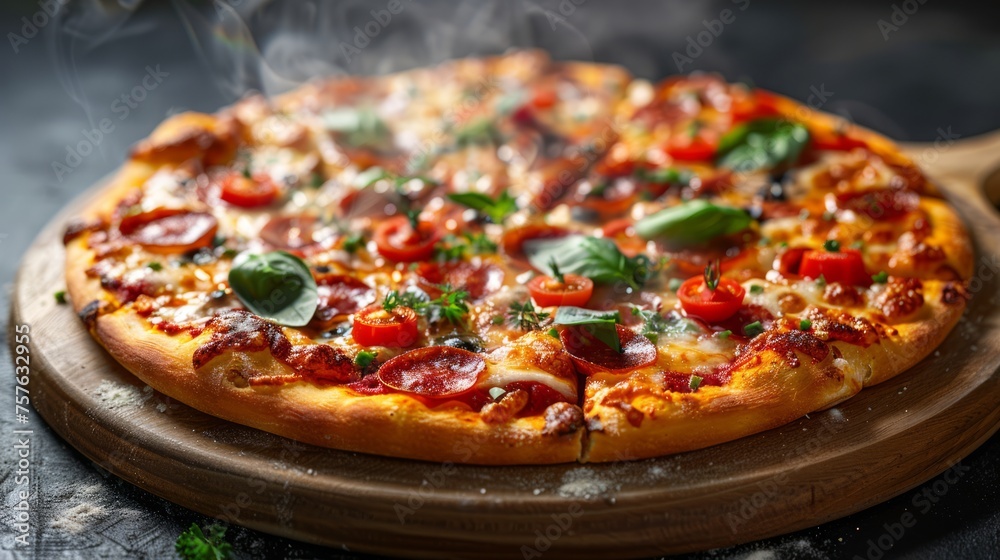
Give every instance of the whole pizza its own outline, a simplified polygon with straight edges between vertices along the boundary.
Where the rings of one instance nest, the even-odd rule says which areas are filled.
[[[398,457],[483,464],[528,464],[644,458],[702,448],[772,428],[838,403],[913,366],[942,342],[966,306],[973,256],[966,229],[932,183],[885,138],[780,96],[708,75],[677,76],[653,85],[616,66],[551,60],[541,52],[521,51],[381,76],[332,78],[313,82],[274,99],[252,95],[214,115],[186,113],[171,117],[138,145],[109,185],[65,233],[68,292],[85,325],[116,360],[153,388],[208,414],[320,446]]]

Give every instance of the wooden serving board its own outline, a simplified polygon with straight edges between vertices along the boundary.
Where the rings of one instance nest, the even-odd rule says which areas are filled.
[[[68,306],[56,305],[52,293],[64,288],[61,234],[67,219],[100,191],[90,191],[53,219],[24,257],[14,293],[12,324],[30,324],[32,367],[30,388],[34,406],[56,432],[82,453],[116,475],[148,491],[199,512],[267,532],[314,543],[409,557],[513,558],[534,557],[532,551],[554,558],[651,556],[720,547],[794,531],[856,512],[913,488],[951,466],[986,440],[1000,425],[1000,303],[997,298],[1000,281],[1000,220],[981,192],[983,180],[1000,165],[1000,132],[947,146],[913,145],[907,151],[941,183],[973,231],[979,257],[969,313],[939,350],[915,368],[836,407],[767,432],[708,449],[665,458],[613,464],[507,467],[459,466],[393,459],[312,447],[213,418],[148,389],[115,362],[92,340]]]

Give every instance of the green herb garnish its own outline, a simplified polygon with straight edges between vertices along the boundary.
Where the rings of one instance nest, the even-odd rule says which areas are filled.
[[[692,375],[689,383],[689,387],[692,392],[697,392],[702,383],[703,379],[702,377],[696,375]]]
[[[461,204],[476,211],[487,218],[493,223],[502,224],[505,219],[518,210],[516,199],[505,190],[495,199],[485,194],[476,192],[454,193],[448,194],[448,198],[454,202]]]
[[[805,331],[809,330],[811,328],[812,324],[811,320],[807,319],[803,319],[800,321],[799,328],[800,330]]]
[[[354,364],[363,370],[369,368],[375,360],[377,356],[377,353],[372,351],[362,350],[355,357]]]
[[[831,239],[824,242],[823,246],[826,251],[831,252],[839,252],[841,247],[840,242],[836,240]]]
[[[621,353],[621,343],[617,331],[616,325],[620,320],[620,314],[616,311],[599,311],[570,306],[561,306],[557,310],[552,324],[581,327],[593,336],[617,352]]]
[[[750,293],[753,294],[760,294],[764,292],[764,287],[758,284],[754,284],[750,286]]]
[[[544,321],[549,317],[549,313],[537,310],[530,299],[523,302],[512,302],[506,315],[514,327],[526,331],[531,331],[539,329]]]
[[[660,334],[664,334],[673,335],[685,333],[699,333],[701,330],[696,323],[673,312],[664,315],[652,310],[644,310],[637,307],[632,307],[631,311],[633,315],[639,316],[644,320],[643,327],[640,333],[652,342],[657,343]]]
[[[161,263],[154,261],[146,264],[147,268],[148,268],[154,271],[161,271],[163,267]]]
[[[873,283],[883,284],[887,283],[889,278],[889,274],[885,271],[881,271],[872,276]]]
[[[348,253],[352,254],[365,245],[365,241],[363,235],[360,233],[352,233],[347,236],[342,244],[342,249]]]
[[[721,236],[730,235],[747,229],[754,222],[749,214],[741,209],[727,206],[717,205],[702,199],[696,199],[658,211],[641,219],[634,226],[636,234],[645,239],[663,238],[678,245],[691,245],[705,242]]]
[[[714,336],[718,338],[723,340],[727,339],[731,336],[732,332],[731,330],[726,330],[722,331],[716,332]]]
[[[745,335],[751,338],[755,337],[760,334],[764,332],[764,328],[760,321],[756,321],[745,326],[744,326],[743,330]]]
[[[649,279],[653,272],[649,259],[643,255],[628,257],[623,254],[611,239],[578,235],[571,235],[562,238],[536,239],[525,242],[523,247],[530,263],[539,271],[549,271],[554,259],[562,274],[575,274],[587,277],[597,283],[612,284],[618,282],[623,282],[633,289],[637,289]]]
[[[720,166],[732,169],[739,172],[746,172],[764,168],[773,168],[795,162],[809,141],[810,135],[806,127],[801,124],[779,119],[766,118],[752,121],[738,126],[722,137],[720,141],[716,163]]]
[[[54,292],[54,297],[55,301],[59,304],[66,304],[67,302],[66,291],[62,290]]]
[[[282,325],[292,327],[302,327],[310,321],[318,305],[317,287],[309,268],[300,258],[283,251],[277,251],[262,254],[242,253],[234,261],[228,276],[229,284],[242,303],[253,313]]]
[[[225,539],[226,528],[217,524],[208,525],[204,532],[197,524],[193,523],[188,529],[179,535],[175,544],[175,551],[185,560],[226,560],[231,558],[232,547]]]

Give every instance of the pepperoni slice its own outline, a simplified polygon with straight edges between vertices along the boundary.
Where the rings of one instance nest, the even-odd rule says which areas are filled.
[[[487,365],[482,356],[468,351],[446,346],[432,346],[413,350],[391,359],[381,366],[377,374],[380,381],[387,386],[397,390],[427,397],[441,398],[462,394],[472,389]]]
[[[161,254],[182,253],[211,245],[218,227],[218,222],[212,214],[204,212],[193,212],[181,209],[159,209],[123,218],[118,230],[130,240],[141,245],[148,251]]]
[[[319,274],[316,279],[319,304],[312,320],[312,327],[327,328],[339,317],[355,313],[375,301],[375,293],[373,289],[362,281],[350,275],[338,274]]]
[[[299,251],[316,245],[320,241],[315,236],[321,226],[317,217],[309,215],[294,215],[290,216],[273,216],[262,229],[260,233],[261,239],[273,248],[291,251]]]
[[[473,300],[478,300],[497,291],[502,287],[505,274],[502,268],[490,263],[457,262],[444,264],[428,263],[420,263],[416,270],[418,276],[422,279],[421,288],[430,293],[439,292],[438,285],[446,284],[455,288],[465,290]]]
[[[622,350],[620,354],[582,327],[567,327],[560,332],[560,339],[581,374],[589,375],[601,372],[624,374],[654,362],[658,353],[656,347],[649,339],[621,325],[616,326]]]
[[[528,264],[527,259],[523,251],[523,246],[525,242],[535,239],[544,239],[568,236],[570,232],[565,228],[543,224],[528,224],[520,227],[509,229],[505,232],[501,240],[501,249],[504,254],[512,259]]]

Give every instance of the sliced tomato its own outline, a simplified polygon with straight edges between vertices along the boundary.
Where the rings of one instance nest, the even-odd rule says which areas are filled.
[[[584,306],[589,300],[593,292],[594,282],[588,278],[573,274],[565,274],[563,283],[550,276],[537,276],[528,282],[527,287],[534,301],[541,307],[558,306]]]
[[[699,318],[710,323],[716,323],[724,320],[736,314],[742,306],[746,290],[734,280],[727,278],[721,278],[715,290],[710,290],[706,284],[703,276],[696,276],[685,281],[680,287],[677,293],[684,311],[689,315]]]
[[[541,109],[546,109],[555,105],[558,100],[558,94],[553,88],[544,87],[536,90],[530,103],[535,107]]]
[[[160,209],[127,216],[119,223],[119,231],[130,240],[141,245],[150,252],[165,254],[182,253],[205,247],[211,246],[218,227],[218,221],[212,214],[205,212],[194,212],[182,209]]]
[[[416,313],[413,309],[401,306],[395,308],[391,311],[387,311],[380,305],[372,305],[355,314],[352,329],[352,336],[357,343],[366,346],[408,347],[414,344],[418,339],[417,318]]]
[[[692,138],[683,135],[673,138],[663,150],[674,159],[682,161],[704,161],[711,160],[715,155],[718,147],[717,142],[706,139],[703,135],[699,134]]]
[[[246,208],[251,208],[269,205],[277,199],[281,190],[269,175],[261,173],[256,174],[249,178],[236,171],[231,171],[220,179],[220,198],[230,204]]]
[[[486,368],[485,359],[480,355],[469,351],[447,346],[431,346],[413,350],[391,359],[380,367],[377,374],[380,381],[385,385],[396,390],[433,398],[449,397],[463,394],[473,389],[480,375]]]
[[[618,352],[596,337],[584,327],[566,327],[560,331],[560,339],[579,372],[584,375],[590,375],[602,372],[627,373],[654,362],[657,355],[656,346],[647,338],[622,325],[616,325],[622,351]]]
[[[337,319],[356,312],[375,301],[375,291],[361,280],[350,275],[326,273],[317,275],[316,279],[318,298],[318,305],[310,325],[316,328],[325,329],[330,327]]]
[[[817,279],[821,276],[828,282],[837,282],[849,285],[869,286],[872,282],[871,277],[866,270],[864,262],[860,251],[853,249],[842,249],[836,252],[814,250],[806,252],[803,256],[799,271],[800,276]]]
[[[399,262],[414,262],[428,259],[434,254],[434,246],[442,237],[441,229],[429,222],[419,222],[417,230],[413,229],[408,218],[404,216],[397,216],[388,219],[378,225],[374,233],[374,237],[379,253],[385,258]]]

